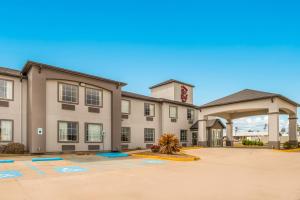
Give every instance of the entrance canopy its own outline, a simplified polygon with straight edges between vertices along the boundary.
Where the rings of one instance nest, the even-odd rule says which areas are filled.
[[[260,115],[268,115],[269,121],[269,146],[273,148],[279,148],[279,115],[284,114],[289,115],[289,130],[290,140],[293,144],[297,142],[297,108],[299,104],[279,94],[246,89],[242,91],[235,93],[225,97],[200,106],[199,119],[199,142],[203,145],[207,144],[207,134],[205,129],[207,122],[209,116],[219,117],[223,118],[227,120],[227,139],[230,141],[233,141],[233,137],[232,132],[233,132],[232,121],[234,119],[245,117]],[[232,142],[230,143],[232,146]]]

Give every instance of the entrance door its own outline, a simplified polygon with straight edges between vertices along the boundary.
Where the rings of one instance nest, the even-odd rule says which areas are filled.
[[[198,144],[198,132],[192,132],[192,146],[197,146]]]
[[[221,130],[219,129],[212,129],[211,132],[211,142],[210,140],[211,147],[218,147],[222,146],[222,137]]]

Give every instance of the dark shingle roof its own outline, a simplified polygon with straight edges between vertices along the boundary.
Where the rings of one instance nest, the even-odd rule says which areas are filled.
[[[21,77],[21,71],[16,70],[4,67],[0,67],[0,74],[5,75],[16,77]]]
[[[299,104],[279,94],[259,91],[247,89],[241,91],[222,98],[216,100],[206,104],[205,104],[199,107],[201,108],[205,108],[209,107],[225,105],[243,102],[253,101],[255,100],[268,99],[276,97],[280,98],[294,105],[298,106]]]
[[[220,119],[213,119],[211,120],[207,120],[207,126],[205,127],[209,128],[213,127],[216,123],[220,123],[220,124],[223,128],[227,128],[226,127]],[[199,120],[195,122],[190,128],[190,130],[198,130],[199,124]]]
[[[173,82],[185,85],[192,87],[193,87],[195,86],[187,83],[185,83],[174,79],[170,79],[168,80],[163,82],[152,86],[149,88],[151,89],[165,85],[170,83],[174,83]]]
[[[161,98],[158,98],[147,96],[142,95],[130,92],[122,91],[122,95],[123,97],[127,97],[132,98],[139,99],[147,101],[151,101],[161,103],[165,102],[177,105],[183,105],[181,106],[191,107],[196,109],[200,109],[198,108],[200,107],[193,104],[185,103],[177,101]]]

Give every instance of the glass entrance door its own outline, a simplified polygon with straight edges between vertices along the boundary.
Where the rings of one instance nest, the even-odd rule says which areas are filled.
[[[197,146],[198,144],[198,132],[192,132],[192,144],[193,146]]]
[[[212,129],[211,132],[211,136],[210,140],[211,139],[210,143],[212,147],[218,147],[222,146],[222,135],[221,131],[223,130],[220,129]]]

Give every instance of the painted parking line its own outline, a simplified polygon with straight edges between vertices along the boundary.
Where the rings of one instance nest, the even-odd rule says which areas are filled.
[[[15,170],[6,170],[4,171],[0,171],[0,179],[3,179],[14,178],[22,176],[22,175],[19,171]]]
[[[167,161],[157,160],[150,159],[152,160],[144,160],[143,163],[146,164],[165,164],[166,162]]]
[[[36,172],[36,173],[40,175],[44,175],[45,173],[45,172],[41,170],[37,167],[32,165],[31,162],[24,162],[24,165],[28,167],[32,170]]]
[[[54,167],[54,169],[56,172],[63,173],[73,173],[80,172],[84,172],[89,171],[85,168],[84,168],[77,166],[70,166],[66,167]]]

